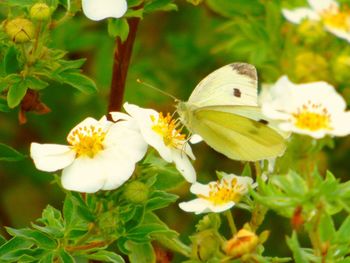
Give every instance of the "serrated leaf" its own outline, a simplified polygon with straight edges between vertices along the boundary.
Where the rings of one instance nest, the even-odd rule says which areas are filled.
[[[63,72],[59,75],[64,83],[68,84],[73,87],[84,93],[89,94],[95,93],[98,90],[94,81],[88,77],[82,74],[74,72]]]
[[[103,250],[101,250],[93,254],[86,255],[85,257],[89,259],[102,261],[104,262],[119,263],[123,263],[125,262],[123,258],[119,255],[111,251]]]
[[[19,161],[24,159],[25,157],[26,156],[22,154],[11,147],[7,145],[0,143],[0,161]]]
[[[130,241],[126,242],[126,246],[129,251],[128,256],[131,263],[155,263],[156,259],[154,251],[152,245],[149,243],[138,243]]]
[[[161,191],[154,191],[148,201],[146,205],[146,210],[150,211],[166,207],[177,200],[178,196],[176,195]]]
[[[57,247],[57,243],[52,239],[48,236],[39,231],[27,228],[21,229],[16,229],[7,227],[6,229],[9,234],[13,236],[21,237],[21,238],[30,240],[37,244],[38,246],[39,247],[49,249],[53,249]]]
[[[7,101],[9,108],[13,108],[20,104],[20,103],[24,97],[28,88],[27,83],[23,81],[21,81],[13,84],[9,89],[7,96]]]
[[[17,59],[17,55],[18,53],[16,48],[14,47],[16,46],[11,46],[7,51],[4,57],[3,62],[4,69],[7,75],[18,72],[20,68],[19,63]]]
[[[129,33],[129,25],[126,19],[109,19],[108,22],[108,32],[110,36],[115,38],[118,37],[120,38],[123,43],[127,38]]]

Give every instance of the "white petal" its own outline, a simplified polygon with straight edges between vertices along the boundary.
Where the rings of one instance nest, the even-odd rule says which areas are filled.
[[[338,113],[337,115],[333,116],[332,123],[334,130],[329,133],[336,136],[345,136],[350,134],[350,112],[345,112],[343,113]]]
[[[314,11],[312,9],[306,8],[296,8],[298,9],[290,10],[286,9],[282,9],[283,16],[289,21],[295,24],[297,24],[301,23],[301,21],[305,19],[316,20],[320,20],[320,18],[318,14]]]
[[[105,174],[106,170],[111,167],[104,167],[104,162],[102,158],[98,158],[96,157],[93,159],[86,157],[80,157],[75,160],[71,165],[67,167],[63,170],[61,179],[62,185],[65,189],[70,190],[81,192],[92,193],[96,192],[101,189],[104,185],[106,181],[107,175]]]
[[[332,0],[308,0],[309,5],[316,11],[319,13],[330,9],[333,8],[338,8],[338,3],[336,1]]]
[[[196,134],[193,134],[190,139],[191,140],[189,140],[191,144],[196,144],[202,141],[203,141],[203,139],[200,135]]]
[[[82,0],[82,8],[85,15],[90,19],[96,21],[98,21],[109,17],[118,18],[122,17],[126,12],[127,10],[127,1],[125,0]]]
[[[120,155],[124,155],[125,157],[135,161],[141,160],[144,156],[147,150],[148,145],[143,138],[140,132],[134,129],[128,127],[128,121],[119,121],[111,126],[106,136],[104,143],[106,146],[106,148],[114,148],[117,153],[118,151]]]
[[[211,204],[209,207],[210,211],[216,213],[220,213],[230,209],[231,208],[235,205],[235,202],[231,201],[227,202],[229,203],[226,203],[218,205]]]
[[[211,211],[207,208],[210,206],[210,202],[204,199],[198,198],[187,202],[183,202],[179,203],[179,207],[183,210],[187,212],[194,212],[197,214],[208,212],[210,212]]]
[[[68,146],[63,145],[51,144],[45,144],[31,143],[30,154],[32,158],[37,169],[49,172],[53,172],[66,167],[74,161],[76,153]]]
[[[190,188],[190,192],[197,195],[209,196],[209,193],[210,189],[209,184],[203,184],[196,182],[192,184]]]
[[[331,26],[325,25],[325,27],[327,30],[328,31],[336,36],[349,42],[350,42],[350,32],[345,30],[336,28]]]
[[[96,127],[101,128],[104,130],[114,123],[108,121],[104,118],[101,119],[101,121],[99,121],[93,118],[89,117],[88,117],[74,127],[69,133],[67,137],[67,141],[69,137],[73,136],[74,131],[78,130],[80,128],[88,127],[92,126]]]
[[[189,159],[185,153],[179,150],[172,150],[172,157],[177,169],[184,177],[188,182],[193,183],[196,181],[196,173],[194,169],[192,164]]]
[[[124,113],[120,112],[110,112],[110,114],[113,120],[114,121],[116,122],[120,120],[131,120],[132,118],[132,117]]]

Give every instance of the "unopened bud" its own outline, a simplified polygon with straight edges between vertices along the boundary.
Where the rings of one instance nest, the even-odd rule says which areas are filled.
[[[300,83],[311,82],[323,80],[325,81],[329,80],[329,76],[328,63],[326,59],[320,55],[312,52],[302,52],[297,55],[295,59],[295,80],[294,81]]]
[[[234,237],[227,241],[226,245],[224,251],[225,249],[226,254],[234,258],[238,258],[246,254],[253,252],[256,248],[259,243],[259,239],[256,234],[246,229],[242,229],[238,231],[238,232]]]
[[[34,36],[35,29],[33,24],[30,20],[23,18],[16,18],[11,20],[10,20],[5,23],[5,31],[7,34],[12,40],[13,41],[17,43],[22,43],[30,41]]]
[[[148,199],[149,189],[147,185],[139,181],[133,181],[125,187],[124,193],[124,197],[129,201],[133,203],[142,203],[146,201]]]
[[[30,10],[30,17],[34,20],[40,21],[44,21],[49,19],[51,15],[51,11],[49,6],[47,4],[43,3],[37,3],[33,5]]]
[[[220,241],[216,233],[210,230],[206,230],[196,234],[196,235],[191,237],[192,243],[192,257],[201,261],[206,261],[211,258],[219,251],[220,245]]]
[[[303,20],[299,26],[298,25],[297,32],[298,34],[306,44],[311,44],[319,42],[322,38],[326,37],[327,33],[325,32],[324,27],[321,22],[312,20]]]

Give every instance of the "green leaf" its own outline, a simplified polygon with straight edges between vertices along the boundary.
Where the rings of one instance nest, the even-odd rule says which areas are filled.
[[[84,255],[84,257],[88,258],[89,259],[101,261],[105,262],[118,263],[123,263],[125,262],[123,258],[119,255],[111,251],[103,250],[101,250],[93,254]]]
[[[350,238],[350,216],[348,216],[343,222],[336,234],[336,239],[337,237],[338,242],[345,242],[343,241],[349,242]]]
[[[148,1],[145,6],[144,11],[145,9],[145,13],[149,13],[154,12],[159,10],[170,11],[169,9],[169,5],[173,5],[172,2],[172,0],[151,0],[153,1]]]
[[[6,239],[1,235],[0,236],[0,246],[2,246],[5,242],[6,244]]]
[[[295,261],[295,263],[307,263],[309,262],[306,255],[302,249],[301,248],[298,241],[296,232],[293,232],[292,237],[287,237],[287,244],[293,253],[293,257]]]
[[[235,17],[238,15],[244,15],[245,17],[249,15],[261,15],[264,11],[263,5],[259,3],[259,0],[248,0],[250,1],[242,0],[207,0],[207,2],[206,2],[211,9],[221,15],[227,17]]]
[[[154,191],[151,196],[146,205],[146,210],[150,211],[166,207],[171,203],[175,202],[179,196],[162,191]]]
[[[72,223],[74,218],[75,208],[70,194],[67,194],[64,202],[63,209],[63,214],[66,227],[69,227]]]
[[[38,263],[50,263],[54,262],[55,253],[53,252],[51,252],[47,254],[43,256],[42,256]]]
[[[154,251],[152,245],[149,243],[138,243],[130,241],[126,242],[126,247],[129,251],[128,255],[131,263],[155,263],[156,259]]]
[[[18,54],[17,50],[15,46],[11,46],[7,51],[7,52],[4,57],[3,62],[4,69],[6,73],[7,75],[18,72],[20,68],[19,63],[17,59]]]
[[[75,263],[75,261],[73,257],[67,252],[63,249],[62,248],[59,252],[59,256],[62,261],[62,262],[67,263]]]
[[[109,19],[108,22],[108,32],[110,36],[115,38],[118,37],[120,38],[123,43],[127,38],[129,33],[129,25],[126,19]]]
[[[20,237],[14,237],[0,247],[0,259],[3,259],[7,254],[20,249],[26,249],[31,247],[35,244],[31,241]]]
[[[21,229],[17,229],[6,227],[7,232],[11,235],[14,236],[20,237],[24,239],[27,239],[32,241],[38,245],[38,247],[49,249],[53,249],[57,247],[57,243],[52,239],[46,235],[36,230],[34,230],[27,228]]]
[[[323,215],[320,222],[319,228],[321,240],[324,242],[328,242],[326,241],[332,242],[336,232],[333,221],[331,216],[327,214],[323,214]]]
[[[83,59],[71,60],[62,60],[64,59],[58,60],[58,62],[60,65],[60,66],[57,70],[58,72],[62,72],[66,70],[73,69],[79,69],[86,61],[86,60],[84,57]]]
[[[139,226],[135,227],[127,232],[127,238],[134,241],[139,242],[146,242],[150,240],[150,235],[155,234],[163,233],[165,234],[169,234],[174,233],[175,236],[176,234],[177,233],[173,231],[168,229],[168,227],[160,224],[144,224]]]
[[[19,81],[19,82],[14,83],[9,89],[7,96],[8,107],[13,108],[20,104],[20,103],[26,94],[27,88],[27,83],[23,81]]]
[[[19,161],[24,159],[25,157],[26,156],[22,154],[17,151],[11,147],[7,145],[0,143],[0,161]]]
[[[29,76],[23,81],[26,81],[28,89],[29,88],[35,90],[40,90],[45,88],[50,84],[38,78],[33,76]]]
[[[89,94],[95,93],[98,90],[94,81],[88,77],[82,74],[74,72],[63,72],[59,75],[64,83],[68,84],[73,87],[84,93]]]

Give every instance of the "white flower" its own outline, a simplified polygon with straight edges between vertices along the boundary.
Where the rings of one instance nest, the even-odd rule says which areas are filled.
[[[147,145],[138,130],[133,121],[129,116],[124,114],[122,120],[120,114],[118,123],[109,122],[105,117],[98,121],[92,118],[87,118],[71,130],[67,137],[68,145],[44,144],[32,143],[30,151],[36,167],[43,171],[52,172],[63,169],[61,181],[64,188],[70,190],[91,193],[101,190],[111,190],[117,188],[130,178],[134,170],[136,162],[142,159],[147,149]]]
[[[177,168],[187,181],[192,183],[196,181],[196,173],[188,157],[194,160],[195,158],[189,145],[186,140],[185,135],[180,133],[177,129],[177,122],[173,120],[170,114],[164,115],[155,111],[156,110],[141,108],[135,105],[125,103],[124,107],[127,113],[131,115],[136,121],[143,136],[145,141],[151,146],[156,149],[162,158],[169,163],[174,162]]]
[[[87,17],[92,20],[97,21],[102,20],[106,18],[119,18],[123,16],[126,12],[127,10],[127,1],[125,0],[82,0],[82,8],[85,15]]]
[[[279,121],[278,127],[282,130],[288,132],[292,132],[309,135],[315,138],[321,138],[328,134],[336,136],[344,136],[350,133],[350,111],[345,111],[346,103],[342,97],[335,90],[333,86],[325,82],[316,82],[304,84],[295,84],[290,81],[287,76],[282,76],[269,91],[269,96],[264,95],[264,101],[261,102],[263,112],[268,118]]]
[[[197,214],[212,212],[219,213],[227,210],[233,207],[237,203],[238,203],[242,196],[248,192],[249,186],[254,187],[252,178],[244,176],[239,176],[232,174],[225,174],[223,178],[219,181],[215,182],[211,182],[208,184],[203,184],[196,182],[191,186],[190,190],[193,194],[197,195],[197,198],[193,200],[186,202],[179,203],[179,207],[183,210],[187,212],[193,212]]]
[[[339,5],[336,1],[332,0],[307,0],[311,8],[297,8],[293,10],[283,9],[282,12],[285,18],[291,22],[297,24],[301,23],[305,19],[317,21],[321,21],[323,23],[326,30],[340,38],[344,39],[350,42],[350,14],[348,11],[344,11],[340,10]]]

